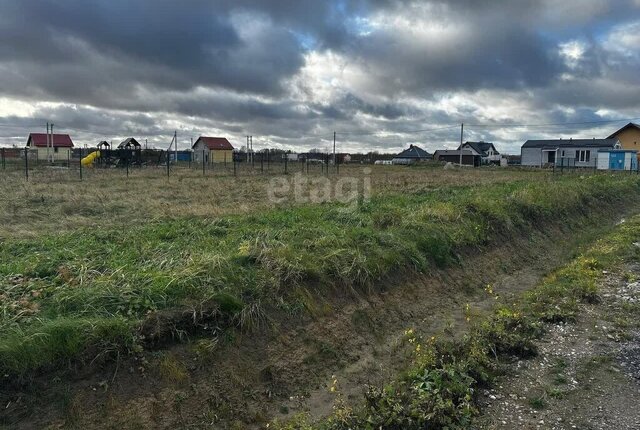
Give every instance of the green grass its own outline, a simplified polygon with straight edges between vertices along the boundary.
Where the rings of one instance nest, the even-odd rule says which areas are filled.
[[[640,181],[636,176],[596,175],[520,181],[493,185],[446,187],[432,191],[377,196],[356,206],[328,204],[272,209],[260,213],[216,218],[186,217],[118,228],[96,228],[27,240],[8,239],[0,245],[0,373],[14,375],[54,366],[68,359],[106,357],[113,353],[136,350],[150,341],[139,328],[157,312],[188,309],[193,330],[198,328],[198,319],[215,319],[219,325],[258,324],[267,317],[263,308],[297,309],[301,287],[317,295],[370,287],[386,276],[397,273],[424,272],[459,262],[460,250],[482,246],[513,236],[579,221],[591,211],[605,211],[607,205],[621,205],[640,196]],[[540,311],[548,321],[558,318],[543,302]],[[579,286],[584,297],[593,294],[591,283]],[[573,309],[574,304],[569,298],[560,310]]]
[[[583,254],[564,267],[547,276],[542,283],[516,303],[499,306],[490,317],[476,322],[468,334],[460,341],[433,338],[423,339],[410,329],[406,331],[406,338],[414,353],[414,362],[400,379],[384,387],[368,387],[363,406],[351,407],[345,404],[338,392],[335,410],[329,418],[318,423],[311,423],[302,415],[286,423],[274,422],[273,429],[305,429],[344,430],[356,428],[369,429],[412,429],[437,428],[461,429],[470,427],[477,412],[477,393],[479,388],[490,386],[495,376],[499,375],[506,357],[526,358],[536,354],[535,340],[544,334],[544,323],[550,321],[570,321],[576,318],[579,304],[597,301],[597,284],[603,275],[603,269],[608,271],[620,269],[623,262],[640,260],[640,249],[633,244],[640,239],[640,216],[635,216],[595,243]],[[549,399],[559,399],[565,394],[557,388],[550,388],[542,394],[529,397],[529,405],[535,409],[544,409]],[[611,357],[602,357],[589,363],[584,368],[595,368],[606,362]],[[561,373],[568,365],[563,361],[557,361],[551,369]]]

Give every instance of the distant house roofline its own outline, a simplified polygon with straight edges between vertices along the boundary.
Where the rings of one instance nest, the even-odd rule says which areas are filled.
[[[410,145],[409,148],[396,155],[394,158],[397,159],[431,159],[433,155],[419,147],[414,145]]]
[[[27,142],[27,146],[42,147],[47,147],[47,133],[30,133]],[[62,147],[73,148],[73,143],[71,137],[67,134],[53,134],[53,147]]]
[[[527,140],[522,146],[523,149],[530,148],[541,148],[545,149],[562,148],[588,147],[599,148],[606,147],[613,148],[617,145],[620,145],[618,139],[606,138],[608,139],[562,139],[540,140]]]
[[[234,150],[234,148],[227,138],[221,137],[215,137],[201,136],[193,143],[192,149],[194,149],[198,143],[202,142],[210,150]]]
[[[607,139],[611,139],[614,138],[620,133],[626,130],[626,129],[633,128],[640,130],[640,125],[630,122],[618,130],[608,137],[607,138]]]

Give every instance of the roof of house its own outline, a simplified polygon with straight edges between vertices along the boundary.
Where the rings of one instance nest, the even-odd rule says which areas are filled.
[[[140,143],[134,138],[130,137],[122,141],[118,146],[118,148],[124,148],[133,146],[134,147],[141,147]]]
[[[467,145],[473,149],[477,153],[485,157],[488,156],[488,150],[493,149],[495,155],[499,154],[495,147],[493,143],[481,141],[475,142],[468,141],[462,146]]]
[[[43,147],[47,147],[47,133],[30,133],[28,138],[27,145],[28,146]],[[66,147],[70,148],[74,146],[72,140],[68,134],[53,134],[53,147]]]
[[[620,133],[630,128],[634,128],[640,130],[640,125],[631,122],[626,125],[618,130],[607,138],[610,139],[614,138]]]
[[[560,139],[556,140],[527,140],[522,146],[522,148],[569,148],[574,147],[613,148],[620,142],[616,139],[571,139],[567,140]]]
[[[415,159],[431,159],[432,155],[420,148],[410,144],[409,148],[396,155],[394,158]]]
[[[232,150],[234,149],[230,142],[229,142],[227,138],[219,137],[212,137],[200,136],[196,141],[193,146],[194,147],[200,142],[207,146],[210,150]]]

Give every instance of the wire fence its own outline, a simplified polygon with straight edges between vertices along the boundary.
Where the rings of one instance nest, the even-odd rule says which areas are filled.
[[[257,153],[232,153],[216,156],[204,152],[200,154],[157,150],[133,150],[123,149],[107,151],[101,151],[101,155],[87,161],[87,157],[97,150],[75,150],[64,148],[48,152],[42,149],[0,148],[0,172],[5,175],[19,175],[30,181],[51,180],[54,175],[57,180],[82,181],[91,178],[99,177],[109,170],[111,178],[115,171],[125,177],[135,176],[139,172],[161,176],[170,177],[178,173],[183,174],[215,177],[230,176],[279,175],[292,174],[298,172],[317,175],[340,174],[340,169],[345,162],[342,157],[327,153],[296,155],[294,159],[290,154],[261,152]]]

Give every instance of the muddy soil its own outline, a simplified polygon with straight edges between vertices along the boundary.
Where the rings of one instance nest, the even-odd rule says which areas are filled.
[[[640,429],[640,320],[640,283],[626,281],[631,277],[640,276],[640,266],[632,266],[624,273],[608,274],[601,286],[602,302],[596,305],[584,306],[576,324],[548,325],[548,335],[538,343],[540,353],[535,359],[514,362],[508,367],[511,375],[501,379],[496,389],[484,392],[483,412],[474,429],[580,429],[587,430],[606,429],[625,430]]]
[[[403,281],[389,281],[384,287],[366,294],[334,294],[331,303],[308,296],[308,307],[314,310],[313,317],[277,315],[251,333],[229,333],[206,344],[218,346],[202,355],[192,342],[149,354],[138,360],[129,360],[72,376],[67,372],[63,378],[34,380],[30,391],[14,395],[8,400],[4,413],[10,428],[263,428],[274,416],[285,419],[299,413],[321,418],[330,413],[335,399],[328,389],[334,375],[347,402],[360,402],[364,383],[381,384],[394,378],[406,366],[409,356],[400,340],[406,328],[413,328],[424,334],[458,336],[468,328],[467,315],[489,312],[496,300],[484,290],[489,283],[502,298],[515,297],[538,283],[544,274],[571,260],[579,246],[603,232],[601,220],[595,220],[581,232],[554,229],[541,234],[513,239],[491,249],[469,250],[462,258],[464,266],[401,277]]]

